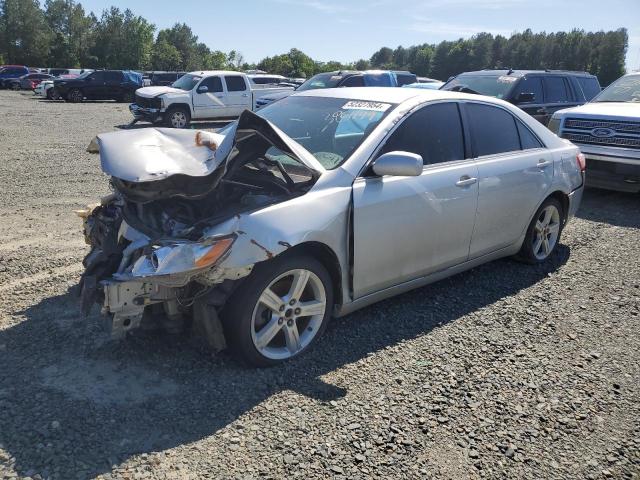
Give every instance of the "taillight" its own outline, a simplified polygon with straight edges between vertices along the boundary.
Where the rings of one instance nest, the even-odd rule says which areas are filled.
[[[576,160],[578,165],[581,172],[584,172],[586,169],[586,159],[584,154],[582,153],[578,153],[576,157]]]

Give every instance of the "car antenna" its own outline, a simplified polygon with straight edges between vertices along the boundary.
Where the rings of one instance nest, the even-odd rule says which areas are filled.
[[[509,75],[513,73],[515,71],[511,68],[510,67],[507,73],[507,75]]]

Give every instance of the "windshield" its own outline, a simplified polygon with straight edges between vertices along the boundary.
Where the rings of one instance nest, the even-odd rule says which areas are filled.
[[[333,88],[337,86],[340,81],[343,77],[341,75],[337,75],[330,73],[322,73],[314,76],[308,80],[298,87],[297,91],[302,91],[307,90],[329,88]]]
[[[640,102],[640,75],[629,75],[620,78],[605,89],[591,101],[593,102]]]
[[[328,170],[336,168],[346,160],[393,108],[395,104],[389,103],[353,100],[338,98],[291,96],[277,102],[259,111],[258,115],[268,120],[312,154]]]
[[[440,90],[451,90],[469,93],[475,93],[495,97],[501,99],[506,97],[515,84],[519,77],[504,75],[472,75],[462,74],[451,80],[444,85]]]
[[[172,84],[172,87],[186,91],[192,90],[198,83],[203,77],[190,74],[186,74]]]

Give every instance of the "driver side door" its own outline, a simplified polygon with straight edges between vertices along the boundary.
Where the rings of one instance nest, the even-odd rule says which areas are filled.
[[[96,99],[101,98],[105,89],[105,75],[104,71],[96,71],[88,76],[86,79],[83,93],[86,98],[92,99]]]
[[[193,97],[193,105],[196,118],[211,118],[226,117],[225,93],[221,76],[210,76],[203,79],[196,88]]]
[[[412,177],[390,176],[379,177],[368,170],[353,185],[353,284],[355,299],[447,268],[465,262],[468,258],[478,199],[478,169],[466,144],[459,107],[456,102],[441,102],[423,107],[406,118],[387,139],[382,149],[376,156],[393,151],[405,151],[421,155],[425,164],[421,175]]]

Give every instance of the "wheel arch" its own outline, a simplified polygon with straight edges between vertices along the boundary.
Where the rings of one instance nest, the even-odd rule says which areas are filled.
[[[172,103],[166,107],[166,113],[167,113],[174,109],[186,109],[189,113],[191,117],[192,113],[190,105],[186,103]]]
[[[278,257],[286,255],[305,254],[317,259],[327,269],[333,284],[334,304],[338,305],[342,304],[343,299],[342,290],[342,269],[337,254],[327,245],[323,243],[315,241],[307,241],[291,247],[281,253]]]
[[[550,194],[545,198],[541,204],[545,202],[548,198],[553,198],[559,201],[562,207],[562,218],[563,224],[566,223],[568,216],[570,203],[568,194],[560,190],[556,190]]]

